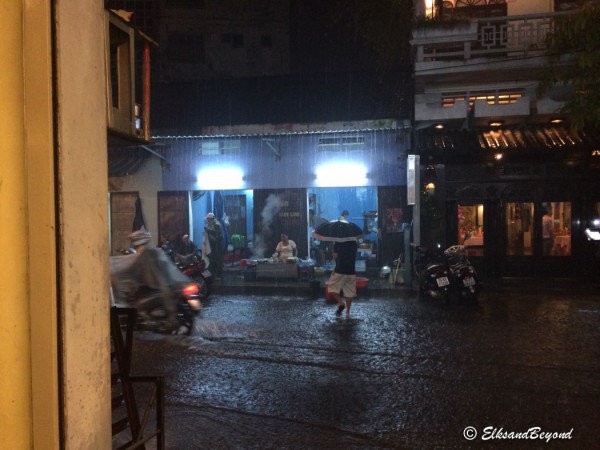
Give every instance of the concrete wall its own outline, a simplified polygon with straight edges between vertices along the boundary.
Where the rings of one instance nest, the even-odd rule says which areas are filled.
[[[108,268],[107,137],[105,58],[105,30],[103,2],[99,0],[85,2],[56,2],[57,58],[58,152],[57,159],[59,191],[58,197],[59,225],[59,259],[61,308],[59,320],[62,332],[63,410],[65,425],[64,447],[70,449],[111,448],[109,293]]]
[[[158,244],[158,199],[157,192],[162,190],[162,171],[161,160],[154,157],[150,157],[135,175],[120,177],[112,177],[110,180],[110,188],[111,192],[139,192],[146,229],[151,232],[154,244]]]

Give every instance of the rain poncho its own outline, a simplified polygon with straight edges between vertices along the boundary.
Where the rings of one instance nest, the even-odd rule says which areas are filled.
[[[116,304],[132,304],[140,287],[145,287],[159,291],[167,309],[172,312],[176,310],[176,298],[175,293],[185,285],[193,282],[177,268],[175,264],[171,261],[162,249],[146,247],[143,252],[130,255],[110,257],[110,272],[112,293]]]

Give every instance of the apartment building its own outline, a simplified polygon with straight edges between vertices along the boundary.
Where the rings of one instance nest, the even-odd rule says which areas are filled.
[[[600,216],[600,133],[593,129],[576,133],[571,130],[568,117],[561,113],[561,108],[572,93],[566,88],[555,88],[539,99],[536,92],[539,82],[548,65],[545,39],[560,17],[574,13],[587,2],[579,1],[544,0],[456,0],[439,2],[416,2],[416,11],[420,15],[413,33],[415,97],[414,107],[415,149],[420,157],[426,184],[432,189],[446,220],[440,234],[448,244],[464,244],[481,269],[489,275],[504,276],[538,275],[564,277],[597,273],[598,249],[586,238],[585,229],[596,227]],[[548,232],[543,229],[544,216],[550,216],[553,242],[548,246]]]

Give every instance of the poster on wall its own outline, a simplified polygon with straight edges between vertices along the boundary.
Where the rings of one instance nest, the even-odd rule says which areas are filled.
[[[307,238],[307,198],[306,189],[287,189],[283,190],[257,189],[254,192],[254,229],[253,256],[260,258],[268,258],[273,254],[283,232],[288,238],[296,243],[298,250],[298,257],[306,258]]]
[[[385,223],[385,232],[401,232],[402,230],[403,214],[403,210],[400,208],[387,208],[385,215],[386,218]]]

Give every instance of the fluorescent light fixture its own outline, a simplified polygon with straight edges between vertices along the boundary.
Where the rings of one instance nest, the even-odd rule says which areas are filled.
[[[504,123],[504,121],[500,120],[492,120],[494,121],[490,121],[489,124],[490,127],[501,127]]]
[[[203,190],[239,189],[244,187],[244,179],[242,170],[240,168],[234,167],[212,166],[214,167],[206,167],[200,170],[197,176],[198,187]]]
[[[367,170],[362,164],[356,163],[341,162],[337,163],[327,163],[316,168],[316,185],[322,187],[336,187],[359,186],[365,186],[367,183]]]

